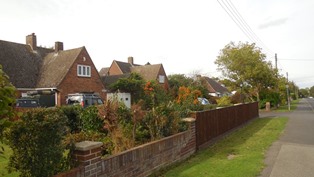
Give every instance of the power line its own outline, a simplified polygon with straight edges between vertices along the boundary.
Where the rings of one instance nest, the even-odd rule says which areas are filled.
[[[280,60],[289,61],[305,61],[314,62],[314,59],[281,59],[280,57]]]
[[[217,0],[217,1],[223,9],[228,15],[232,20],[240,29],[251,41],[262,46],[266,51],[272,55],[275,53],[273,52],[267,48],[265,44],[261,41],[246,22],[234,5],[230,0],[226,0],[226,4],[224,0]]]
[[[227,0],[227,2],[231,7],[235,13],[239,18],[243,25],[250,33],[256,41],[258,41],[263,47],[264,45],[265,50],[270,51],[268,52],[273,54],[275,53],[270,50],[270,48],[269,50],[266,46],[254,32],[244,19],[237,9],[232,2],[233,1]]]
[[[236,22],[236,18],[235,20],[234,18],[229,12],[219,1],[220,0],[217,0],[217,1],[224,10],[228,15],[240,29],[251,41],[254,41],[249,34],[248,35],[246,31],[245,33],[245,30]],[[225,4],[223,1],[222,2]]]

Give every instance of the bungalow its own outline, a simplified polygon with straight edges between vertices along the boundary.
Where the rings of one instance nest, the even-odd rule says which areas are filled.
[[[221,97],[227,95],[229,95],[230,94],[227,88],[226,88],[219,83],[212,79],[208,77],[202,77],[200,78],[204,79],[205,83],[205,87],[208,89],[210,97],[211,96],[217,97]]]
[[[55,104],[59,106],[65,104],[67,95],[71,93],[86,92],[94,92],[99,93],[103,100],[105,98],[104,87],[99,74],[94,65],[92,60],[84,46],[83,47],[67,50],[63,50],[63,42],[55,42],[55,46],[54,49],[41,47],[37,46],[37,40],[36,35],[33,33],[26,37],[26,44],[22,44],[0,40],[0,63],[3,67],[4,72],[9,76],[10,81],[16,88],[18,92],[17,97],[25,96],[30,92],[50,92],[54,94]]]

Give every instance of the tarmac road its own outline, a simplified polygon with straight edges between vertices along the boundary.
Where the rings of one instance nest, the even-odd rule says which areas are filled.
[[[260,176],[261,177],[314,177],[314,99],[308,98],[301,100],[296,110],[292,112],[286,113],[282,113],[270,112],[260,113],[260,117],[280,117],[284,116],[290,118],[285,129],[279,140],[272,144],[266,155],[265,163],[267,165]]]

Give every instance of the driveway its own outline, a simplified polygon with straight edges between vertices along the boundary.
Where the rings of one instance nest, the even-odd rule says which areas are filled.
[[[271,112],[266,112],[260,113],[260,117],[280,117],[284,116],[290,118],[285,129],[279,140],[273,143],[266,155],[265,163],[267,165],[260,176],[261,177],[314,177],[314,99],[302,99],[299,104],[296,110],[292,112],[285,113]]]

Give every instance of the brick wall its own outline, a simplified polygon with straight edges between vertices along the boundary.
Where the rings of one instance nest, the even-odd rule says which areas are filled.
[[[115,61],[114,61],[110,67],[108,72],[110,76],[111,75],[117,75],[124,74],[119,67]]]
[[[137,147],[109,157],[101,160],[100,147],[102,143],[96,142],[82,142],[76,145],[77,149],[75,152],[75,158],[79,161],[81,166],[85,169],[84,175],[85,177],[96,176],[123,176],[127,177],[132,176],[147,176],[151,174],[155,171],[163,167],[173,164],[174,162],[181,161],[189,157],[196,152],[195,119],[191,118],[188,118],[184,120],[190,125],[188,130],[166,138],[146,144]],[[73,176],[78,177],[83,177],[78,168],[77,171],[72,172]]]

